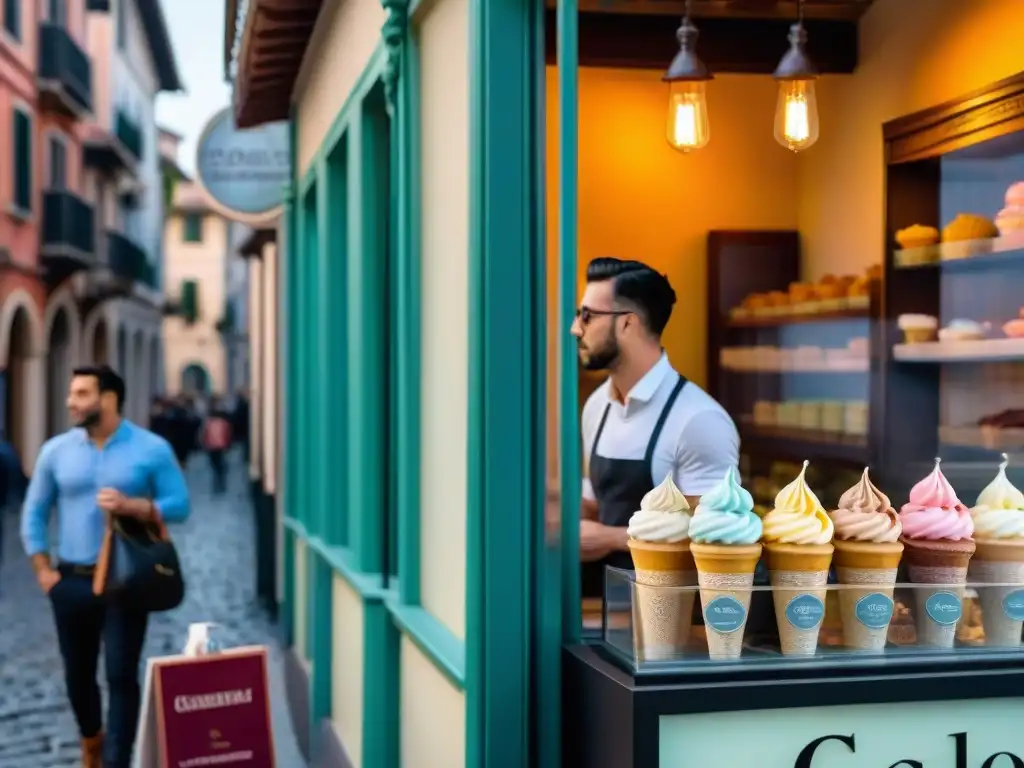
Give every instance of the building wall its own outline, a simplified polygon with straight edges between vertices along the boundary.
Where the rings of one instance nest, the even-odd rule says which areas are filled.
[[[165,295],[172,300],[178,300],[183,280],[195,280],[198,285],[198,319],[190,325],[182,317],[170,316],[163,318],[165,389],[173,393],[180,391],[181,373],[189,364],[198,363],[204,366],[210,375],[212,392],[224,393],[227,386],[226,355],[222,337],[216,326],[224,311],[226,280],[226,260],[228,256],[228,221],[216,214],[207,211],[204,218],[202,243],[184,242],[184,217],[180,212],[168,216],[165,225],[164,255]]]

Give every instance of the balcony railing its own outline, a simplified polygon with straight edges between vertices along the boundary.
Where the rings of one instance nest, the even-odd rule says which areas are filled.
[[[41,90],[53,92],[60,102],[70,100],[71,104],[65,104],[63,111],[74,114],[91,112],[93,107],[91,64],[89,57],[71,37],[63,26],[47,23],[41,23],[39,29],[39,65],[38,76],[41,86]]]
[[[115,277],[125,281],[138,282],[150,284],[152,280],[151,268],[148,261],[147,255],[143,248],[121,233],[108,231],[107,235],[108,249],[108,266]]]
[[[119,109],[116,114],[115,129],[115,134],[117,138],[136,160],[141,160],[143,153],[143,137],[139,125],[121,111]]]
[[[46,190],[43,196],[43,215],[41,245],[41,252],[44,258],[76,261],[84,264],[91,263],[95,257],[94,211],[90,205],[72,193],[64,190]]]

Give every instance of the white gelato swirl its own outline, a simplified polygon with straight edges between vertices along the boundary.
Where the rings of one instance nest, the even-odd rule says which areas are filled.
[[[640,541],[660,543],[676,543],[687,539],[691,517],[687,501],[669,474],[662,483],[644,496],[641,502],[640,509],[631,516],[627,529],[627,534],[630,538]]]
[[[993,481],[979,494],[976,505],[971,511],[976,537],[991,539],[1011,539],[1024,538],[1024,494],[1009,481],[1005,471],[1008,464],[1008,456],[1003,453],[1003,460]]]
[[[645,511],[676,512],[690,512],[690,507],[684,495],[674,482],[672,477],[669,473],[663,481],[644,496],[640,504],[640,510]]]

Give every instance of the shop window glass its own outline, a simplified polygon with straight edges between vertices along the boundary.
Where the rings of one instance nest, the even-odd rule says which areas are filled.
[[[203,229],[204,217],[200,214],[187,214],[184,219],[184,242],[191,243],[201,243],[203,240]]]
[[[23,211],[31,211],[32,187],[32,132],[31,117],[23,110],[16,108],[13,115],[13,147],[14,187],[13,201],[16,207]]]
[[[66,188],[67,163],[67,153],[66,146],[63,140],[57,137],[51,136],[48,141],[49,147],[49,189],[61,190]]]

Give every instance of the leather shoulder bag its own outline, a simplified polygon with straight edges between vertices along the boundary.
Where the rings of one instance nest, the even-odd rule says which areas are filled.
[[[143,521],[133,517],[108,515],[107,528],[95,571],[93,587],[95,594],[114,598],[139,607],[149,612],[161,612],[170,610],[180,605],[184,598],[185,586],[178,553],[163,521],[158,519]]]

